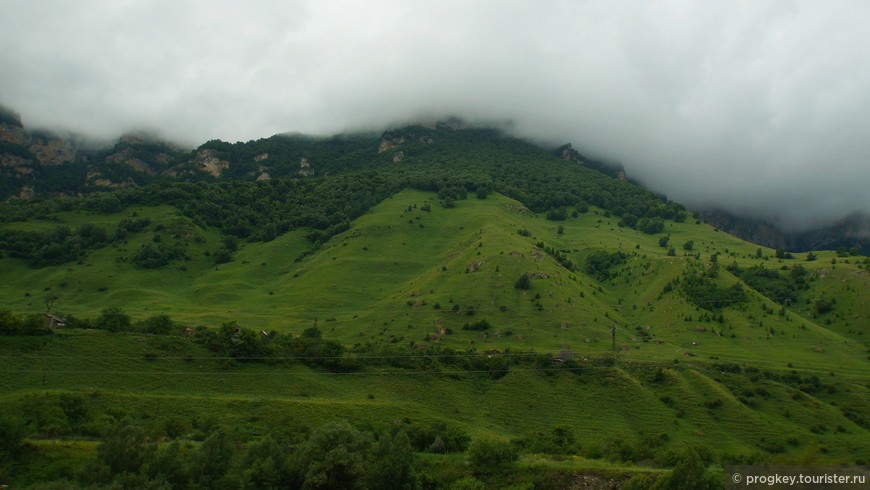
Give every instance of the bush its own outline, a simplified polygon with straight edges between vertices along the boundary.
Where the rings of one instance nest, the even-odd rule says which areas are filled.
[[[660,217],[656,217],[651,219],[647,218],[642,218],[638,221],[635,228],[642,232],[647,234],[651,234],[660,233],[664,228],[664,221]]]
[[[609,279],[612,275],[609,269],[625,262],[628,256],[624,253],[618,251],[613,253],[609,253],[605,251],[597,251],[587,256],[585,263],[585,272],[599,280],[603,281]]]
[[[141,322],[141,328],[144,333],[165,335],[171,332],[175,324],[168,315],[164,314],[149,317]]]
[[[482,438],[472,442],[468,450],[468,456],[474,466],[481,470],[497,468],[505,468],[510,466],[517,460],[519,456],[518,452],[514,446],[508,442],[489,438]]]
[[[94,322],[94,328],[111,331],[111,332],[126,331],[130,330],[131,321],[129,316],[117,307],[104,309]]]
[[[467,321],[462,328],[462,330],[469,331],[483,331],[488,330],[491,326],[489,322],[485,318],[472,324]]]
[[[515,288],[520,289],[526,290],[530,289],[531,285],[531,279],[529,273],[523,273],[518,279],[515,284]]]

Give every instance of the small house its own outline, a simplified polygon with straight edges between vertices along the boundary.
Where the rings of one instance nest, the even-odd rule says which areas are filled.
[[[50,330],[55,328],[64,327],[66,323],[66,319],[46,312],[43,314],[44,318],[44,322],[45,328]]]

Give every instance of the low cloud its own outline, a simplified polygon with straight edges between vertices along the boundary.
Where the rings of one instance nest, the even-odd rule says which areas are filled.
[[[134,128],[156,131],[166,138],[193,145],[215,138],[232,141],[254,139],[282,132],[330,133],[381,127],[412,119],[455,115],[476,121],[510,121],[516,135],[558,143],[569,142],[588,155],[622,163],[630,175],[671,198],[695,207],[713,206],[769,219],[792,229],[812,227],[855,211],[870,212],[868,165],[870,130],[863,109],[870,106],[870,34],[864,26],[870,7],[867,2],[582,2],[460,1],[387,2],[315,1],[205,2],[11,1],[0,4],[0,93],[0,102],[19,110],[28,126],[69,129],[94,136],[110,137]]]

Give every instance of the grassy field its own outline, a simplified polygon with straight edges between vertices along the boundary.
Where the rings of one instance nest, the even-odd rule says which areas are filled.
[[[429,424],[441,421],[459,425],[473,436],[517,437],[569,426],[587,448],[617,439],[640,443],[644,437],[664,437],[669,444],[690,441],[715,445],[717,452],[737,454],[763,450],[766,443],[784,445],[783,461],[800,454],[814,460],[845,463],[854,458],[870,458],[867,431],[839,411],[846,406],[867,414],[869,397],[866,384],[840,375],[825,375],[817,392],[807,394],[788,382],[761,377],[753,382],[751,374],[722,372],[708,365],[683,363],[661,366],[623,361],[611,367],[590,366],[577,370],[517,367],[500,379],[448,367],[437,372],[374,368],[351,373],[324,372],[296,364],[226,366],[210,353],[184,339],[90,331],[35,339],[27,345],[16,338],[2,338],[1,404],[38,417],[42,405],[71,394],[80,399],[91,419],[100,422],[127,412],[158,426],[177,419],[190,431],[200,422],[211,417],[260,435],[275,430],[296,433],[338,418],[386,426],[400,419]],[[820,434],[807,430],[821,420],[827,426]],[[794,438],[794,448],[784,442]]]
[[[870,283],[870,274],[852,264],[832,263],[834,252],[818,252],[816,261],[774,259],[774,251],[759,248],[702,224],[669,222],[663,234],[648,235],[623,227],[593,211],[562,223],[543,220],[510,199],[495,195],[485,200],[461,200],[455,209],[443,209],[432,194],[405,190],[354,222],[351,228],[311,254],[302,231],[288,233],[270,242],[244,244],[230,263],[214,265],[211,255],[219,246],[218,234],[195,226],[168,208],[138,209],[115,215],[59,214],[56,221],[6,225],[49,228],[62,223],[74,227],[89,220],[109,225],[134,212],[152,217],[152,227],[132,236],[126,244],[94,251],[79,263],[35,269],[14,258],[0,259],[0,306],[21,312],[43,311],[47,298],[54,298],[53,310],[91,318],[108,306],[119,306],[136,319],[164,312],[184,324],[213,326],[232,319],[249,328],[297,333],[313,324],[347,345],[363,342],[421,343],[434,341],[453,347],[486,349],[529,348],[549,352],[567,350],[593,355],[611,350],[610,327],[617,327],[617,345],[630,360],[668,361],[685,356],[764,362],[775,368],[791,363],[807,369],[836,370],[860,374],[866,371],[865,339],[870,309],[861,294]],[[703,310],[689,303],[676,291],[662,294],[666,285],[685,271],[689,263],[705,264],[715,252],[724,266],[733,262],[743,267],[760,264],[773,269],[801,264],[815,279],[783,316],[779,305],[752,290],[745,304],[723,310],[723,323],[709,322]],[[188,260],[150,271],[132,266],[129,256],[157,235],[169,242],[182,233],[172,230],[185,230]],[[620,250],[630,255],[626,264],[618,267],[616,277],[602,282],[582,273],[585,256],[596,250]],[[580,270],[571,273],[538,247],[539,242],[565,254]],[[813,301],[819,297],[838,298],[834,312],[814,318]],[[522,273],[533,273],[532,287],[525,291],[513,286]],[[485,319],[492,327],[484,332],[463,330],[463,325]],[[678,253],[671,258],[657,240],[666,233]],[[730,285],[738,280],[722,268],[720,282]],[[691,253],[681,249],[686,240],[695,242]],[[644,335],[661,343],[642,342]]]
[[[803,253],[790,260],[694,221],[667,223],[664,232],[650,236],[619,225],[597,209],[562,222],[548,221],[501,195],[458,201],[455,208],[443,208],[434,194],[406,190],[383,202],[317,250],[312,250],[301,229],[267,242],[242,244],[229,263],[214,265],[213,253],[222,245],[218,232],[197,226],[168,207],[138,208],[111,215],[60,213],[50,220],[3,225],[32,231],[94,223],[110,228],[133,213],[151,218],[151,225],[122,243],[91,252],[81,262],[37,269],[10,257],[0,258],[0,307],[23,313],[42,312],[50,298],[54,312],[94,318],[106,307],[120,307],[136,320],[164,313],[185,326],[214,327],[232,320],[247,328],[297,335],[312,326],[345,345],[397,345],[410,356],[432,344],[495,357],[525,352],[572,353],[580,368],[519,364],[502,377],[445,366],[430,372],[363,364],[356,372],[330,372],[287,360],[270,363],[229,362],[184,337],[69,330],[45,337],[0,337],[0,411],[27,414],[37,426],[57,423],[56,434],[97,435],[105,425],[129,413],[154,429],[192,437],[215,420],[255,435],[282,433],[294,438],[320,424],[339,419],[383,428],[395,424],[451,424],[476,437],[520,438],[570,426],[587,458],[568,462],[524,456],[523,465],[583,467],[614,464],[600,459],[622,440],[636,449],[656,444],[663,450],[694,442],[712,449],[721,458],[737,461],[759,455],[771,462],[849,464],[870,459],[867,414],[870,410],[867,332],[870,325],[870,274],[850,259],[822,250],[812,262]],[[799,264],[808,270],[809,286],[786,308],[746,286],[747,301],[711,313],[690,303],[671,283],[693,267],[708,267],[712,253],[722,266],[717,282],[726,287],[739,281],[724,266],[786,268]],[[188,259],[152,271],[135,268],[130,259],[137,249],[154,241],[185,243]],[[628,258],[603,281],[583,273],[586,257],[598,250],[625,252]],[[86,413],[87,424],[53,408],[71,402]],[[820,313],[814,306],[818,298],[837,298],[832,310]],[[545,250],[557,251],[578,266],[572,273]],[[532,275],[530,289],[517,289],[514,284],[525,272]],[[671,257],[658,241],[666,234],[677,253]],[[466,329],[484,319],[489,329]],[[615,353],[610,330],[616,328]]]

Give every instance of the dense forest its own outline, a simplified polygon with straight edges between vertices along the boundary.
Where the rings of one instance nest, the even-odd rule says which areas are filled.
[[[218,228],[226,236],[248,241],[269,241],[293,229],[308,228],[311,242],[317,244],[348,228],[349,223],[392,194],[406,188],[436,192],[444,206],[469,197],[481,199],[495,191],[518,200],[533,212],[546,212],[549,220],[564,220],[569,209],[582,213],[592,204],[621,219],[619,224],[649,233],[661,232],[664,220],[684,221],[688,216],[684,208],[639,187],[574,162],[562,160],[537,147],[490,129],[449,130],[412,127],[384,134],[380,139],[369,136],[341,136],[325,139],[296,136],[278,136],[245,143],[206,142],[195,152],[159,159],[170,152],[166,145],[151,143],[121,143],[84,161],[39,169],[39,200],[4,202],[0,221],[10,222],[49,217],[54,212],[80,210],[111,214],[136,205],[170,204],[199,225]],[[89,249],[102,246],[114,238],[123,238],[125,230],[90,229],[82,230],[59,229],[45,234],[5,231],[0,236],[0,251],[26,259],[32,266],[53,265],[80,258]],[[195,153],[204,151],[228,166],[219,177],[195,169]],[[85,176],[96,172],[112,182],[126,184],[110,190],[88,187]],[[158,166],[134,167],[111,161],[121,151],[145,162],[163,161]],[[264,164],[268,162],[269,179],[256,180]],[[177,251],[161,250],[160,255],[177,256]],[[378,151],[378,141],[393,151]],[[401,152],[401,162],[393,162],[396,150]],[[164,172],[171,167],[173,176]]]

